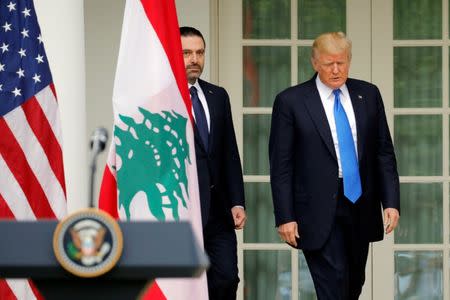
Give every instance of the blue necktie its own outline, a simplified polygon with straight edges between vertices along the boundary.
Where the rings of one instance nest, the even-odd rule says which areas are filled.
[[[340,101],[340,90],[336,88],[333,92],[335,96],[334,113],[339,150],[342,170],[344,189],[344,194],[350,201],[354,203],[358,200],[362,193],[359,169],[355,147],[349,122],[344,109]]]
[[[196,87],[192,86],[191,85],[190,91],[192,103],[194,111],[196,124],[202,141],[204,146],[205,146],[205,149],[208,149],[208,136],[209,134],[207,121],[205,112],[203,107],[198,96]]]

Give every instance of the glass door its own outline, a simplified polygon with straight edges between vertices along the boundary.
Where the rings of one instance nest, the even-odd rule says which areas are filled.
[[[373,80],[383,92],[386,105],[389,109],[389,120],[395,144],[401,183],[401,215],[400,224],[394,235],[390,237],[387,243],[374,245],[373,270],[373,299],[394,299],[398,300],[421,299],[450,299],[449,282],[449,86],[449,9],[448,0],[394,0],[373,0],[373,55]]]

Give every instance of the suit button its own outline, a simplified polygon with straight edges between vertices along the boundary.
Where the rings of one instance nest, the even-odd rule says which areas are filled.
[[[210,189],[212,189],[216,186],[214,184],[212,185],[210,185]]]
[[[333,194],[333,199],[336,200],[337,198],[337,194]]]

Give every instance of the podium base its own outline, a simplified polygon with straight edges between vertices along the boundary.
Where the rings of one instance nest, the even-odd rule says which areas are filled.
[[[138,298],[144,290],[153,281],[141,280],[125,280],[103,279],[86,279],[78,278],[73,280],[45,279],[38,279],[33,281],[45,300],[59,300],[63,299],[68,300],[96,300],[100,299],[117,300],[134,300]]]

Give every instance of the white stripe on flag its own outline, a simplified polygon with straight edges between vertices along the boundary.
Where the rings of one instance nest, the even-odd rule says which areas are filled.
[[[107,164],[106,165],[109,169],[111,173],[117,181],[117,176],[116,169],[120,168],[120,165],[118,166],[116,161],[117,157],[116,159],[115,143],[117,142],[115,136],[113,136],[112,139],[109,149],[107,160]],[[114,132],[114,127],[112,130],[113,134]]]
[[[18,220],[37,220],[28,202],[26,197],[18,183],[8,167],[1,154],[0,155],[0,186],[2,186],[1,194],[4,199],[8,205],[14,216]]]
[[[62,146],[62,135],[60,119],[58,105],[57,101],[49,85],[42,90],[38,93],[35,96],[49,123],[60,146]]]
[[[22,108],[17,108],[3,117],[11,130],[25,155],[29,164],[41,186],[44,192],[48,202],[54,213],[56,218],[60,219],[66,215],[66,209],[65,194],[50,165],[47,157],[39,142],[35,136],[28,123]]]
[[[173,73],[164,49],[154,29],[151,25],[139,0],[132,0],[126,2],[124,19],[120,47],[113,92],[113,101],[115,117],[117,123],[117,114],[133,115],[137,113],[137,107],[155,107],[151,111],[173,110],[177,106],[181,108],[176,111],[186,116],[187,114],[182,99],[179,93]],[[176,93],[178,97],[167,96],[167,101],[153,101],[161,98],[163,91],[166,93]]]
[[[31,287],[26,279],[6,279],[6,281],[8,285],[18,300],[35,300],[37,299],[33,292]]]

